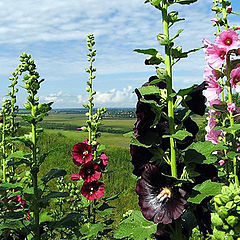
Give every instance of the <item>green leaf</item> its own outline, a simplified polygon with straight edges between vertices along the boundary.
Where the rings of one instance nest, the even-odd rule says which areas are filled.
[[[132,211],[132,212],[128,218],[123,220],[119,225],[118,229],[114,232],[114,238],[119,239],[125,238],[126,237],[135,239],[140,240],[144,240],[149,238],[151,234],[155,233],[156,231],[156,225],[152,222],[145,219],[140,211]]]
[[[178,3],[184,5],[184,4],[188,4],[188,5],[198,1],[199,0],[175,0],[175,3]]]
[[[34,122],[34,117],[33,117],[30,115],[23,115],[21,116],[23,120],[31,124],[32,123]]]
[[[213,144],[209,141],[204,141],[206,142],[199,142],[191,144],[186,150],[185,153],[184,161],[187,163],[191,162],[200,163],[204,163],[209,164],[214,163],[217,159],[217,157],[216,156],[212,154],[212,152],[222,150],[228,148],[223,144],[225,143],[221,142],[217,144]]]
[[[10,159],[16,159],[14,158],[21,159],[26,159],[32,155],[26,152],[21,151],[17,151],[11,154],[7,157],[8,161]]]
[[[236,132],[236,131],[240,130],[240,124],[234,124],[230,127],[217,127],[214,129],[218,130],[219,130],[219,129],[224,131],[228,133],[231,133],[232,131]]]
[[[159,52],[155,49],[152,48],[148,49],[136,49],[133,51],[140,53],[151,55],[155,55]]]
[[[154,49],[150,48],[152,49],[137,49],[133,50],[136,51],[136,52],[145,54],[150,55],[150,57],[146,59],[145,64],[148,65],[158,65],[163,62],[164,62],[164,59],[159,52],[155,49]]]
[[[169,135],[163,135],[163,138],[167,138],[170,137],[174,138],[178,140],[182,140],[186,138],[188,136],[193,136],[191,133],[185,130],[181,130],[177,131],[175,134]]]
[[[50,193],[40,199],[39,198],[39,203],[47,204],[52,198],[67,197],[69,196],[69,193],[67,192],[50,192]]]
[[[138,89],[141,95],[145,96],[146,95],[156,95],[160,96],[160,91],[158,87],[157,86],[149,85],[151,86],[146,86],[139,88]]]
[[[52,221],[53,218],[49,215],[48,214],[47,212],[42,212],[40,215],[40,222]]]
[[[21,223],[22,222],[18,220],[16,221],[6,221],[5,223],[1,223],[0,225],[0,229],[5,229],[18,230],[24,227],[25,226]]]
[[[180,29],[180,31],[179,29],[175,36],[171,39],[171,41],[177,38],[177,36],[178,38],[181,33],[181,31],[182,33],[184,29]]]
[[[195,87],[195,85],[192,85],[194,86],[184,89],[180,89],[177,94],[177,95],[182,96],[182,97],[191,93]]]
[[[167,72],[164,68],[157,68],[156,71],[158,78],[161,80],[169,78],[169,76]]]
[[[67,215],[57,222],[56,221],[53,225],[54,228],[65,227],[74,227],[78,226],[78,220],[76,219],[81,218],[82,215],[79,213],[71,213]]]
[[[199,192],[200,193],[195,196],[196,197],[192,197],[188,198],[188,202],[196,203],[197,204],[201,203],[201,201],[205,198],[210,196],[214,196],[220,193],[221,193],[222,185],[221,183],[211,182],[211,180],[207,180],[201,184],[196,185],[193,189]]]
[[[125,137],[129,138],[133,136],[133,131],[129,131],[131,132],[128,132],[124,134],[123,133],[123,137]]]
[[[56,178],[63,176],[64,176],[68,173],[63,169],[51,169],[48,173],[41,178],[41,181],[42,179],[43,183],[46,183],[50,181],[51,179]]]
[[[91,224],[87,223],[83,225],[82,226],[80,230],[81,234],[83,234],[86,236],[83,238],[80,239],[89,239],[93,237],[97,238],[98,233],[104,230],[104,225],[103,223],[99,223]]]

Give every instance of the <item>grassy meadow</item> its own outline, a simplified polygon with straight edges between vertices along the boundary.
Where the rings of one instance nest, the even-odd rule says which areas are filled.
[[[116,208],[113,210],[114,218],[118,223],[123,213],[130,209],[138,209],[138,203],[137,196],[135,193],[136,178],[132,174],[132,165],[130,161],[129,144],[130,138],[123,137],[123,133],[130,132],[136,119],[104,119],[101,127],[102,133],[98,141],[106,146],[106,153],[109,157],[108,171],[109,170],[113,172],[103,175],[105,186],[105,197],[109,197],[118,194],[120,194],[118,199],[112,201],[112,205]],[[69,174],[65,177],[66,181],[70,181],[71,173],[77,173],[79,168],[75,166],[72,161],[72,149],[73,145],[84,140],[87,136],[86,132],[77,131],[76,128],[84,125],[86,119],[84,115],[80,114],[50,114],[41,124],[44,130],[38,143],[43,152],[51,150],[49,156],[41,167],[40,175],[44,174],[52,168],[64,168]],[[71,126],[76,130],[64,130],[66,126]],[[46,129],[49,125],[51,129]],[[54,126],[58,129],[52,129]]]

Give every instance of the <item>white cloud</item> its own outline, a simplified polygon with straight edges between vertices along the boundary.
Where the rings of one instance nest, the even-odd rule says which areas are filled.
[[[135,105],[136,99],[134,92],[133,94],[133,90],[132,86],[128,86],[127,88],[124,88],[121,90],[112,89],[106,92],[97,92],[95,96],[95,99],[96,105],[103,105],[113,107],[131,107]]]

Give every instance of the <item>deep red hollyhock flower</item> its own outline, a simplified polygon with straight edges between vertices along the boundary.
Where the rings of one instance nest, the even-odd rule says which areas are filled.
[[[84,181],[89,182],[95,181],[99,179],[101,176],[101,167],[96,163],[92,161],[91,161],[82,165],[81,169],[80,170],[79,175]]]
[[[102,153],[101,154],[99,157],[101,161],[100,164],[101,169],[104,170],[105,170],[106,167],[108,163],[108,159],[109,159],[105,153],[104,152]]]
[[[71,178],[71,180],[76,181],[74,180],[79,180],[80,178],[80,177],[79,173],[72,173]]]
[[[208,85],[206,81],[205,81],[199,85],[196,86],[189,95],[189,96],[186,101],[186,104],[193,113],[203,116],[205,114],[206,106],[205,104],[207,99],[206,98],[203,94],[203,91],[207,89],[207,85]]]
[[[131,143],[130,148],[130,153],[132,157],[132,161],[131,161],[134,167],[133,174],[137,176],[141,176],[141,174],[144,168],[143,169],[144,164],[149,163],[149,161],[153,156],[153,154],[146,148],[140,146],[132,145]]]
[[[168,224],[180,217],[182,214],[184,209],[184,205],[188,202],[184,198],[186,192],[180,188],[175,186],[176,180],[172,178],[165,176],[161,174],[158,167],[154,165],[150,164],[145,164],[143,173],[142,174],[142,178],[137,181],[136,191],[139,196],[139,205],[141,209],[143,216],[148,220],[158,223]]]
[[[98,181],[94,181],[92,182],[84,182],[84,184],[82,186],[81,192],[83,196],[89,200],[92,200],[97,199],[102,197],[104,193],[104,183]]]
[[[84,163],[91,161],[93,158],[92,152],[93,153],[91,146],[84,142],[82,142],[73,146],[72,159],[75,165],[79,166]]]

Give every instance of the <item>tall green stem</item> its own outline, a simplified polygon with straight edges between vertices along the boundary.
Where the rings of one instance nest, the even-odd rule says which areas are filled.
[[[224,24],[225,30],[228,29],[227,13],[226,7],[226,4],[223,0],[222,7],[222,11]]]
[[[230,83],[230,75],[231,71],[230,66],[230,55],[227,54],[227,62],[226,66],[227,70],[227,74],[228,92],[228,103],[233,103],[232,94],[232,89]],[[234,174],[235,184],[237,186],[239,186],[238,171],[237,163],[237,159],[235,156],[233,159]],[[234,123],[234,119],[233,114],[234,113],[230,112],[230,127],[232,127]],[[235,144],[235,140],[236,136],[235,131],[232,131],[232,133],[234,141],[234,146]]]
[[[168,75],[167,82],[168,107],[169,127],[170,135],[174,134],[175,130],[174,127],[174,118],[173,99],[171,95],[172,93],[172,67],[171,62],[170,49],[171,49],[169,45],[165,45],[165,62],[166,70]],[[171,168],[171,172],[173,177],[177,177],[176,155],[175,145],[175,141],[171,136],[170,138],[170,150]],[[168,5],[165,0],[164,0],[162,4],[162,16],[163,28],[163,32],[169,39],[169,30],[168,15],[167,11]]]
[[[89,90],[90,88],[89,95],[90,95],[89,98],[89,123],[90,125],[92,122],[92,107],[93,95],[92,97],[93,89],[92,84],[93,74],[92,70],[93,66],[93,60],[91,56],[89,71],[90,69],[89,84]],[[89,125],[89,143],[91,146],[92,140],[92,127]]]
[[[34,194],[34,200],[33,204],[34,218],[34,236],[36,240],[40,240],[40,231],[39,214],[39,210],[38,201],[39,197],[38,188],[38,175],[39,169],[37,161],[36,144],[36,124],[34,123],[31,124],[32,128],[32,141],[33,145],[32,154],[33,162],[32,171],[32,175]],[[34,106],[32,106],[32,117],[36,118],[36,114]],[[34,99],[34,95],[32,93],[32,95]]]

